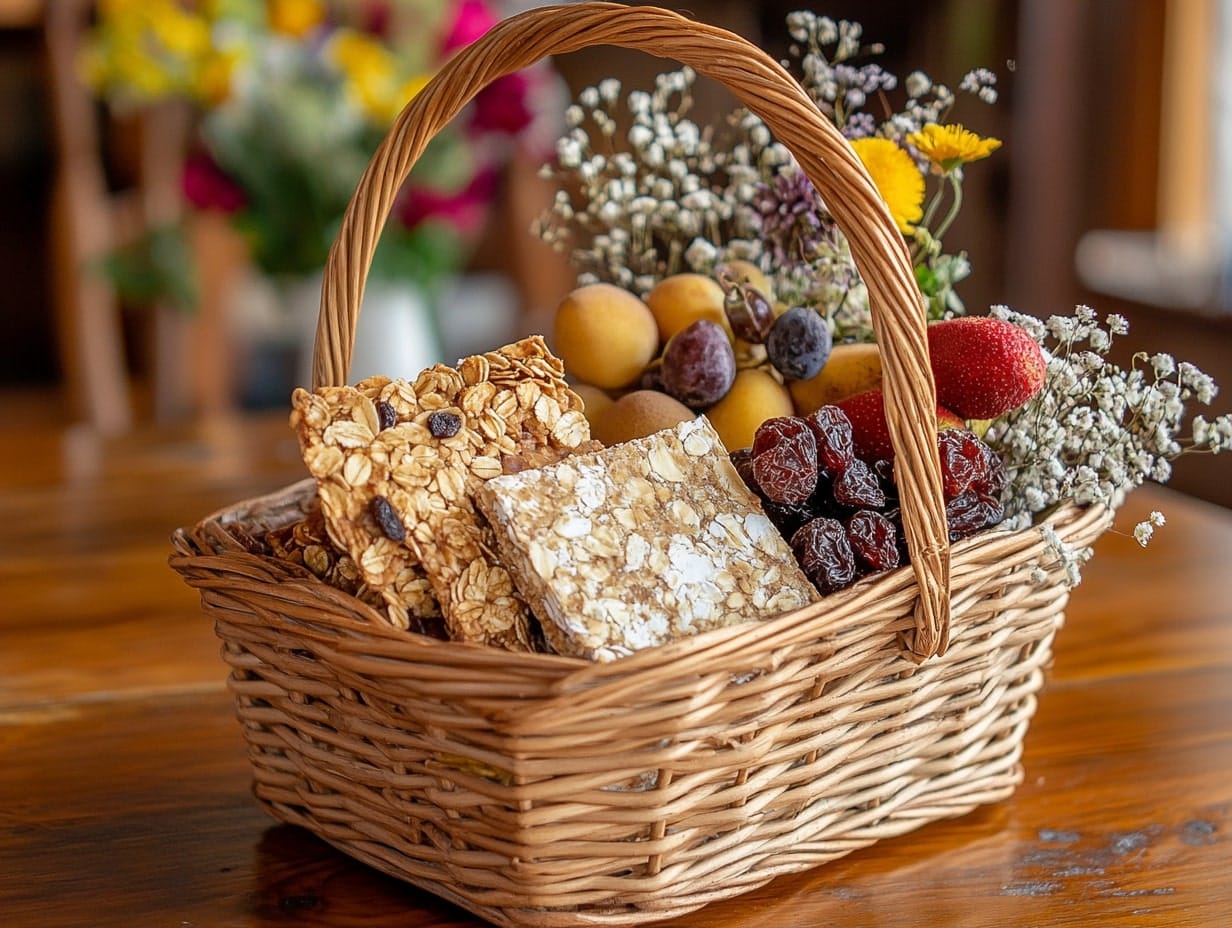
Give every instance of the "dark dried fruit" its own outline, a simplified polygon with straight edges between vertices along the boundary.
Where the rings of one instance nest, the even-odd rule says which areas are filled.
[[[1004,516],[1004,509],[998,500],[973,490],[969,490],[947,502],[945,510],[950,541],[954,542],[1000,522]]]
[[[886,495],[876,474],[866,462],[858,458],[854,458],[846,469],[833,482],[833,496],[836,502],[849,507],[877,509],[886,504]]]
[[[378,400],[375,405],[378,418],[379,428],[382,430],[392,427],[397,423],[398,417],[397,412],[394,406],[388,402],[383,400]]]
[[[823,405],[804,419],[813,431],[816,440],[819,465],[823,471],[831,476],[842,474],[855,458],[851,423],[845,412],[837,406]]]
[[[438,439],[444,439],[452,437],[459,432],[462,422],[461,417],[455,413],[444,410],[438,410],[431,413],[427,419],[427,426],[432,436]]]
[[[807,503],[801,504],[781,503],[766,499],[762,501],[763,508],[767,516],[783,538],[790,539],[799,528],[817,516]]]
[[[663,382],[662,371],[662,358],[656,358],[643,370],[638,382],[638,388],[644,390],[653,390],[659,392],[667,392]]]
[[[406,530],[394,507],[386,497],[377,495],[373,497],[369,505],[369,511],[385,536],[393,541],[402,542],[406,537]]]
[[[974,483],[986,479],[988,463],[983,444],[974,433],[964,429],[951,428],[939,430],[937,439],[945,499],[949,500],[957,497],[973,487]]]
[[[832,336],[826,323],[816,311],[805,307],[796,307],[787,311],[776,320],[765,341],[769,361],[786,379],[807,380],[816,375],[828,360],[832,346]]]
[[[791,540],[791,546],[805,574],[821,593],[828,594],[845,588],[855,579],[856,571],[855,557],[842,522],[833,519],[822,517],[811,520],[794,533]]]
[[[880,571],[892,569],[899,566],[898,532],[892,521],[881,513],[871,510],[860,510],[847,521],[848,540],[858,561],[870,571]]]
[[[815,439],[811,430],[802,418],[791,417],[774,417],[762,423],[755,434],[752,450],[754,479],[763,496],[780,503],[801,504],[810,498],[816,486],[818,475]]]

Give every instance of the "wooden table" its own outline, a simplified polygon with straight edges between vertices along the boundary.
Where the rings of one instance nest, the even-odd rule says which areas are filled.
[[[108,438],[46,425],[0,433],[0,924],[16,928],[86,926],[472,926],[473,916],[359,865],[302,831],[271,822],[249,797],[246,761],[215,640],[192,592],[165,566],[170,531],[215,509],[288,483],[304,473],[283,416]],[[1026,782],[1008,802],[874,846],[807,874],[785,877],[739,899],[715,905],[674,923],[681,926],[1199,926],[1232,925],[1232,563],[1232,513],[1154,488],[1132,496],[1119,523],[1122,531],[1156,507],[1169,519],[1146,552],[1124,533],[1105,535],[1075,597],[1026,747]]]

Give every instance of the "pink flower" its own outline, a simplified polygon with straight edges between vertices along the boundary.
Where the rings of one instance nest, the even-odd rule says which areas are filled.
[[[247,197],[242,188],[226,175],[209,154],[202,150],[187,156],[183,169],[182,180],[183,192],[189,203],[200,209],[214,209],[229,215],[237,212],[247,205]]]
[[[473,113],[470,124],[471,129],[478,132],[499,132],[511,135],[519,133],[529,125],[534,117],[528,102],[529,80],[523,72],[517,72],[499,77],[483,89],[475,98]]]
[[[469,237],[480,232],[487,217],[489,208],[498,194],[500,177],[497,169],[489,167],[479,170],[466,186],[455,192],[445,192],[428,187],[407,186],[394,207],[395,218],[407,229],[413,229],[422,223],[430,221],[441,221],[451,226],[462,235]]]
[[[462,0],[457,6],[455,16],[443,40],[442,53],[446,55],[477,40],[498,21],[498,16],[481,0]]]

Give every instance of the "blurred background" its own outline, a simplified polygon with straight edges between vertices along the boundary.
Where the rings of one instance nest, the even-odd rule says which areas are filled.
[[[0,400],[8,427],[44,416],[115,432],[148,420],[173,420],[285,405],[287,384],[304,381],[303,330],[314,321],[322,249],[364,159],[357,156],[397,111],[373,89],[344,113],[334,100],[303,96],[290,114],[264,111],[262,93],[284,80],[321,77],[291,46],[311,29],[304,0],[282,2],[278,35],[258,37],[270,54],[242,109],[208,121],[210,86],[196,86],[198,106],[166,101],[175,73],[144,85],[115,49],[90,38],[107,0],[0,0],[0,281]],[[884,65],[900,76],[917,67],[952,86],[972,67],[996,72],[1001,102],[975,112],[970,128],[1004,140],[1004,147],[967,180],[966,205],[947,241],[967,251],[976,270],[960,291],[972,313],[999,302],[1038,316],[1069,312],[1078,302],[1130,319],[1129,344],[1191,360],[1232,390],[1232,287],[1229,277],[1232,105],[1232,2],[1221,0],[834,0],[813,4],[718,0],[679,8],[698,19],[729,27],[782,56],[787,12],[802,7],[864,23],[866,38],[885,45]],[[413,276],[432,311],[418,316],[396,303],[410,298],[402,286],[388,309],[364,305],[374,335],[352,373],[456,357],[544,327],[556,302],[573,284],[570,267],[528,231],[553,194],[535,174],[551,149],[568,95],[607,76],[648,81],[663,66],[642,55],[606,49],[565,57],[500,90],[455,139],[444,139],[422,169],[431,215],[403,210],[369,284]],[[342,63],[355,87],[394,72],[400,90],[423,78],[450,50],[529,2],[423,2],[396,4],[398,17],[353,23],[357,35],[379,36],[381,48],[355,40]],[[1232,505],[1224,461],[1184,460],[1170,485],[1222,505]],[[206,157],[197,142],[203,125],[213,134],[211,152],[234,150],[234,166]],[[259,205],[271,205],[286,227],[259,227]],[[173,40],[190,49],[201,37],[171,21]],[[703,91],[699,107],[727,108],[722,92]],[[284,305],[295,298],[308,306],[290,323]],[[232,41],[252,42],[241,17]],[[224,70],[227,48],[210,44]]]

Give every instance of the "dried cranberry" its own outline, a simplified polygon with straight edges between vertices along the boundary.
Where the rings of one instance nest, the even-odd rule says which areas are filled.
[[[394,507],[386,497],[378,495],[373,497],[369,504],[369,511],[386,537],[392,540],[400,542],[405,540],[406,534],[405,528]]]
[[[886,496],[876,475],[870,466],[862,459],[854,458],[849,465],[834,481],[833,492],[834,499],[840,504],[851,507],[875,509],[880,508],[886,504]]]
[[[774,417],[763,422],[756,431],[752,448],[754,479],[764,496],[777,502],[796,504],[805,502],[813,492],[817,482],[818,470],[815,439],[811,430],[802,418],[790,417]]]
[[[378,400],[375,405],[378,418],[379,428],[382,430],[392,427],[397,423],[398,417],[397,412],[394,406],[385,400]]]
[[[836,476],[844,472],[855,458],[851,423],[845,412],[837,406],[826,405],[819,408],[804,419],[813,431],[817,446],[819,465],[823,471],[832,476]]]
[[[442,439],[452,437],[459,432],[462,422],[461,417],[455,413],[444,410],[438,410],[431,413],[427,419],[427,426],[433,438]]]
[[[847,534],[848,540],[858,560],[871,571],[888,570],[899,566],[898,533],[893,523],[885,516],[873,510],[860,510],[847,521]]]
[[[791,540],[791,545],[804,573],[823,595],[848,587],[856,577],[855,557],[842,522],[833,519],[822,517],[813,519],[796,531]]]

